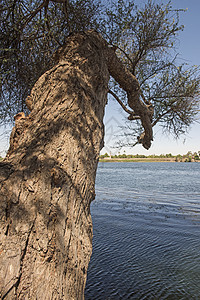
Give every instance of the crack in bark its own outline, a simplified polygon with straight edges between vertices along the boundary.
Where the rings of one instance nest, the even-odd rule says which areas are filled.
[[[21,263],[20,264],[19,277],[16,283],[15,282],[16,294],[17,296],[17,291],[19,286],[22,275],[23,262],[27,252],[28,246],[29,241],[30,237],[31,234],[34,226],[35,225],[36,217],[35,218],[31,227],[28,234],[26,241],[24,250],[20,259]]]
[[[9,294],[13,289],[14,288],[16,288],[17,281],[19,280],[17,277],[17,280],[10,288],[2,297],[1,299],[4,300]],[[1,296],[1,295],[0,294],[0,296]]]
[[[35,219],[32,225],[28,234],[27,239],[26,241],[24,250],[20,259],[21,263],[20,264],[19,276],[17,278],[16,276],[16,281],[10,288],[2,297],[1,300],[5,299],[14,288],[16,289],[15,292],[16,296],[17,294],[17,290],[19,286],[22,274],[23,262],[27,251],[30,235],[34,226],[35,222],[36,219]]]
[[[5,235],[8,236],[8,233],[10,224],[8,224],[6,228]]]

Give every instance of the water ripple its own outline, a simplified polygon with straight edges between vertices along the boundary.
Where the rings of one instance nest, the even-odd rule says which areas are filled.
[[[97,196],[91,207],[94,229],[93,252],[89,268],[85,296],[85,300],[133,299],[200,299],[200,189],[199,184],[200,164],[191,164],[189,168],[188,164],[143,164],[114,164],[108,167],[99,167],[96,192]],[[155,178],[151,179],[156,170],[157,187],[155,185]],[[188,177],[193,184],[192,188],[188,181]],[[144,178],[146,178],[145,184],[148,188],[144,189]],[[164,165],[167,170],[162,170]]]

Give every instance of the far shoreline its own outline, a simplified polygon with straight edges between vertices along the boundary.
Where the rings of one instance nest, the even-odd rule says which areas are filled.
[[[176,158],[103,158],[105,159],[100,158],[99,161],[100,162],[107,162],[105,163],[110,162],[186,162],[184,161],[177,161]],[[191,162],[200,162],[198,161],[192,160]]]

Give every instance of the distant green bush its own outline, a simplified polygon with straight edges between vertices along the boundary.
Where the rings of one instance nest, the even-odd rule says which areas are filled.
[[[180,162],[184,161],[185,162],[192,162],[194,158],[195,162],[196,160],[200,160],[200,151],[192,153],[191,151],[188,151],[188,153],[184,155],[179,154],[175,156],[170,153],[166,154],[155,155],[155,154],[150,155],[146,156],[141,154],[134,154],[136,155],[130,154],[124,154],[126,153],[116,155],[112,155],[111,158],[121,158],[125,159],[136,158],[138,159],[143,158],[175,158],[175,161]],[[108,158],[111,156],[107,153],[100,155],[100,159]],[[2,159],[1,157],[0,159]]]

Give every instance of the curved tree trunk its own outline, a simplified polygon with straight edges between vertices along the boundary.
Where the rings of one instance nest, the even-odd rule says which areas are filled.
[[[148,111],[139,100],[138,93],[139,86],[136,79],[126,71],[102,37],[94,31],[76,34],[69,37],[65,46],[57,51],[55,57],[57,61],[55,66],[41,77],[36,83],[26,103],[31,110],[29,117],[17,114],[15,126],[10,137],[10,147],[6,159],[0,163],[0,218],[0,299],[84,299],[84,291],[88,265],[92,249],[92,224],[90,212],[90,204],[95,196],[94,186],[99,153],[103,143],[103,122],[104,110],[107,99],[109,73],[113,76],[121,72],[116,79],[125,90],[128,78],[129,90],[127,89],[137,113],[148,123]],[[151,127],[147,128],[147,139],[151,139]],[[128,76],[124,82],[124,75]]]

